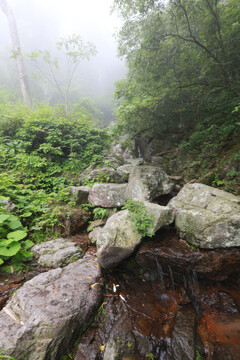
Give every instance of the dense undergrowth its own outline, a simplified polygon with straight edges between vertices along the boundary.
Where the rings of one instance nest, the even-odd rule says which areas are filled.
[[[70,208],[75,206],[74,200],[70,195],[70,186],[78,183],[78,178],[82,170],[92,163],[101,163],[103,156],[103,150],[108,144],[108,136],[106,131],[99,129],[92,116],[83,108],[79,108],[72,112],[68,117],[64,116],[61,107],[54,108],[47,105],[40,105],[31,109],[18,105],[0,105],[0,223],[1,231],[0,264],[11,258],[12,271],[21,267],[21,261],[32,259],[28,250],[34,243],[43,241],[53,236],[55,225],[59,222],[59,218],[65,210],[70,213]],[[9,202],[15,204],[10,216],[6,209]],[[28,241],[23,240],[28,234]]]

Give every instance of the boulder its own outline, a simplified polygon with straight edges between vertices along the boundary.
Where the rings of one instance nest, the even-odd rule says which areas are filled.
[[[199,183],[193,184],[188,184],[180,191],[178,195],[169,202],[168,206],[174,209],[176,213],[176,227],[182,237],[194,245],[200,248],[212,249],[217,248],[224,248],[240,246],[240,198],[224,191]]]
[[[82,186],[74,187],[76,186],[71,186],[71,194],[76,197],[76,203],[79,205],[88,203],[87,202],[88,196],[91,189],[89,186]]]
[[[166,225],[170,225],[174,220],[174,213],[172,209],[164,206],[161,206],[157,204],[144,201],[144,205],[146,208],[148,215],[152,216],[153,220],[153,224],[152,228],[149,229],[149,233],[154,233],[161,228]]]
[[[62,238],[53,240],[33,246],[31,250],[33,253],[35,258],[37,258],[37,262],[42,266],[56,268],[65,266],[74,260],[78,259],[83,257],[84,253],[77,245],[70,241],[67,241]]]
[[[174,183],[170,179],[168,175],[160,168],[152,166],[137,166],[132,168],[130,175],[126,195],[127,200],[131,198],[138,200],[144,200],[151,201],[155,198],[161,195],[170,193],[174,187]]]
[[[130,164],[126,164],[124,165],[123,165],[117,168],[117,170],[116,170],[121,177],[126,179],[126,181],[128,181],[129,175],[133,167],[134,166]]]
[[[108,219],[105,225],[97,235],[97,255],[100,265],[105,268],[110,268],[116,266],[124,259],[131,255],[137,246],[141,242],[142,236],[135,230],[135,226],[133,222],[132,217],[128,210],[124,210],[115,214]],[[153,226],[148,232],[154,233],[164,225],[168,225],[173,222],[174,218],[173,211],[169,208],[155,204],[144,202],[148,214],[152,216],[154,221]]]
[[[92,188],[89,194],[88,201],[91,205],[101,206],[105,208],[109,208],[120,207],[124,205],[125,201],[125,195],[127,187],[127,184],[114,184],[103,183],[99,184],[95,184]]]
[[[46,359],[59,360],[73,344],[76,339],[86,328],[94,316],[102,300],[102,290],[100,285],[90,286],[96,283],[101,275],[100,269],[97,265],[95,260],[89,262],[89,258],[85,258],[67,266],[63,269],[59,268],[40,274],[24,284],[23,287],[17,290],[8,304],[0,313],[0,354],[8,355],[20,360],[41,360]]]
[[[114,168],[110,167],[102,167],[104,168],[93,169],[87,177],[88,180],[94,180],[97,182],[107,182],[124,183],[126,179],[126,177],[118,173]]]
[[[128,210],[124,210],[117,213],[108,219],[104,227],[100,233],[97,239],[97,257],[99,262],[102,267],[107,268],[111,268],[119,264],[122,260],[126,258],[132,254],[136,247],[141,241],[141,235],[134,230],[134,226],[132,222],[131,217]]]

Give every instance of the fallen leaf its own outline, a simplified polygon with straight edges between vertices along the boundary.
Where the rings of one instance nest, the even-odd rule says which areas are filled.
[[[105,345],[102,345],[100,348],[101,351],[104,351],[105,349]]]
[[[84,277],[84,279],[92,279],[94,277]]]
[[[101,284],[99,283],[95,283],[91,285],[91,289],[92,288],[96,285]]]

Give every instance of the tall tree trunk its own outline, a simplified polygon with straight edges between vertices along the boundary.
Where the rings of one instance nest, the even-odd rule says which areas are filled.
[[[18,74],[20,86],[21,93],[23,100],[24,104],[28,106],[31,106],[31,99],[28,86],[27,77],[24,67],[23,59],[18,34],[16,23],[13,12],[10,6],[8,5],[7,0],[0,0],[0,6],[2,10],[5,14],[7,16],[8,20],[10,35],[12,43],[13,53],[16,60]]]

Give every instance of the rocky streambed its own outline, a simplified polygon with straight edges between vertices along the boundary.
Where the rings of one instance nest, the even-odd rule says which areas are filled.
[[[107,360],[114,359],[145,359],[178,360],[207,359],[217,360],[230,359],[235,360],[239,359],[240,347],[240,278],[236,268],[232,267],[231,277],[223,276],[220,281],[219,268],[213,263],[210,271],[203,260],[201,269],[199,263],[197,269],[195,258],[201,256],[201,251],[189,248],[177,236],[174,230],[168,229],[159,231],[155,238],[146,240],[132,257],[114,269],[104,273],[106,287],[104,300],[94,324],[82,337],[79,344],[74,360],[101,359]],[[175,257],[175,261],[168,262],[167,255],[162,262],[163,254],[171,254],[171,258]],[[231,253],[232,259],[237,254]],[[210,250],[209,255],[211,260],[212,255]]]
[[[0,355],[8,355],[20,360],[114,360],[156,359],[161,360],[238,360],[240,352],[240,277],[240,201],[238,197],[202,184],[187,184],[172,200],[168,201],[176,187],[170,178],[158,167],[144,165],[136,160],[113,171],[119,184],[97,184],[90,188],[85,186],[73,187],[72,191],[79,204],[87,201],[92,205],[110,209],[109,218],[91,225],[95,228],[89,235],[79,234],[68,239],[58,239],[37,245],[33,249],[36,263],[50,270],[35,276],[16,291],[6,305],[6,295],[3,301],[4,308],[0,313]],[[153,219],[150,231],[156,235],[152,238],[145,238],[136,230],[129,210],[121,210],[121,206],[129,199],[141,202],[147,215]],[[22,279],[12,279],[11,291],[21,284]],[[159,204],[163,196],[164,203]]]

